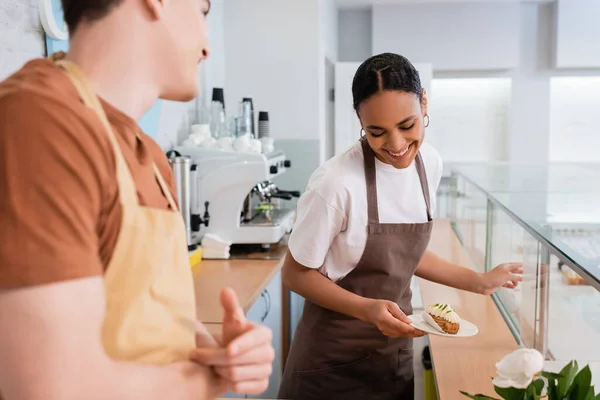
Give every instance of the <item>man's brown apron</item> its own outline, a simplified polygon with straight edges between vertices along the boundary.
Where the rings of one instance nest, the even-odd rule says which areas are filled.
[[[414,381],[412,339],[386,337],[373,325],[321,307],[306,300],[301,320],[298,325],[286,365],[278,398],[299,400],[370,399],[414,399]],[[406,315],[412,314],[410,283],[418,264],[428,245],[433,224],[430,209],[430,199],[427,179],[420,152],[414,159],[425,200],[428,223],[379,223],[376,178],[375,156],[367,141],[362,141],[368,201],[368,235],[364,253],[355,268],[337,283],[342,288],[364,297],[395,301]]]

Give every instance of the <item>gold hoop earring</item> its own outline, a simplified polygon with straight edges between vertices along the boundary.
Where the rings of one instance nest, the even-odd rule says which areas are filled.
[[[360,139],[362,139],[366,138],[366,134],[363,128],[361,128],[359,135],[360,135]]]
[[[426,117],[427,119],[427,121],[425,125],[423,126],[428,127],[430,123],[430,119],[429,115],[425,115],[424,119],[424,121]]]

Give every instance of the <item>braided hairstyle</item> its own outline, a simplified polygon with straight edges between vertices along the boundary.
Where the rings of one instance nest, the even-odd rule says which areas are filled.
[[[352,87],[354,109],[358,112],[361,103],[380,91],[401,91],[416,94],[421,102],[422,98],[422,88],[420,78],[418,72],[408,59],[400,55],[391,53],[383,53],[369,58],[360,65],[354,77]]]

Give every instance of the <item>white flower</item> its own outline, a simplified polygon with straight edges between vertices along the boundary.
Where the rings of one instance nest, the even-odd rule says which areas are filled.
[[[524,389],[528,387],[536,376],[540,374],[544,365],[544,357],[537,350],[521,348],[507,355],[496,364],[497,375],[493,380],[493,384],[498,387],[503,388],[514,387],[512,388]]]

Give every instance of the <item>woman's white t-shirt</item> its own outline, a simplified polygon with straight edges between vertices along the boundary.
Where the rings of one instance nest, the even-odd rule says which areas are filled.
[[[337,281],[349,273],[357,264],[363,253],[367,238],[367,227],[368,223],[366,185],[362,146],[358,143],[346,152],[329,160],[315,171],[309,181],[307,189],[298,202],[296,220],[288,242],[289,250],[296,261],[307,267],[317,269],[333,281]],[[375,159],[380,223],[421,223],[427,221],[426,205],[414,161],[407,169],[398,169]],[[436,194],[443,170],[441,158],[435,149],[424,142],[420,149],[427,176],[433,214],[436,203]]]

